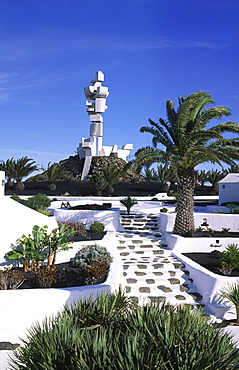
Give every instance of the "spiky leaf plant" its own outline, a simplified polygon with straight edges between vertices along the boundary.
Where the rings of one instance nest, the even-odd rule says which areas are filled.
[[[239,283],[233,283],[235,284],[230,284],[226,287],[225,287],[220,291],[220,295],[224,298],[226,298],[229,302],[235,306],[236,310],[236,321],[238,325],[239,323]]]
[[[231,336],[227,333],[208,324],[201,312],[191,311],[191,307],[174,307],[167,305],[160,306],[156,304],[144,307],[132,306],[129,300],[120,291],[117,295],[100,296],[96,301],[89,300],[79,303],[72,307],[67,307],[53,319],[44,321],[42,325],[36,324],[29,330],[27,339],[23,341],[23,345],[13,352],[10,369],[47,370],[74,370],[78,369],[97,370],[101,369],[114,370],[141,370],[145,369],[182,370],[214,370],[239,369],[239,358],[237,350]]]
[[[128,197],[121,200],[120,201],[121,204],[125,206],[127,210],[127,213],[129,216],[131,208],[135,205],[139,203],[138,202],[137,199],[133,198],[132,199],[129,195]]]

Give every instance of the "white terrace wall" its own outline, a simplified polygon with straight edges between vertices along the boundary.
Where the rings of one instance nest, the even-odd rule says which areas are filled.
[[[1,235],[0,258],[0,270],[2,265],[6,265],[4,257],[5,253],[11,249],[11,244],[15,244],[17,239],[23,234],[27,234],[31,233],[33,226],[37,225],[41,226],[48,225],[49,231],[57,227],[57,223],[54,217],[50,217],[46,216],[19,203],[13,200],[6,196],[2,196],[0,199],[0,225]]]
[[[222,214],[202,213],[194,213],[195,227],[196,228],[202,225],[203,219],[207,219],[208,227],[219,231],[223,228],[230,228],[230,231],[234,232],[238,231],[239,225],[239,214]],[[166,213],[161,213],[160,218],[160,230],[162,233],[167,232],[172,232],[175,220],[176,213],[165,214]]]
[[[225,302],[220,298],[219,294],[220,290],[229,284],[238,283],[239,279],[238,277],[230,277],[218,275],[211,272],[182,254],[188,252],[211,252],[215,249],[221,251],[225,249],[228,244],[235,243],[239,243],[239,239],[231,238],[221,238],[220,240],[221,246],[219,247],[214,244],[216,238],[186,238],[170,233],[165,233],[165,241],[172,250],[172,254],[174,255],[185,264],[185,270],[190,271],[190,276],[193,280],[193,284],[197,287],[197,291],[203,296],[201,303],[206,306],[206,311],[217,316],[218,318],[225,319],[229,318],[231,314],[235,315],[235,308],[229,309]]]
[[[114,232],[109,232],[104,239],[97,242],[97,244],[106,247],[113,257],[113,261],[111,264],[109,273],[107,279],[104,283],[97,285],[64,288],[30,289],[4,290],[0,290],[0,341],[9,341],[13,343],[19,343],[19,337],[25,339],[28,328],[37,321],[40,322],[46,317],[57,314],[64,306],[73,304],[80,300],[90,298],[94,299],[101,294],[105,294],[109,291],[116,291],[119,287],[121,279],[123,275],[123,269],[117,248],[117,240]],[[60,252],[57,256],[57,262],[64,262],[70,260],[82,246],[91,244],[95,242],[86,241],[74,243],[73,249],[64,252]]]
[[[54,215],[57,222],[61,222],[65,221],[70,222],[74,222],[79,221],[85,224],[87,229],[89,229],[91,224],[95,221],[103,223],[106,231],[120,231],[120,208],[111,208],[111,210],[100,211],[82,210],[70,210],[58,208],[59,209],[55,209]]]

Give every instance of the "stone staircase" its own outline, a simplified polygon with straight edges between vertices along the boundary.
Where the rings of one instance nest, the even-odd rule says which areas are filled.
[[[159,302],[167,302],[173,304],[179,304],[186,303],[196,306],[200,306],[201,295],[197,293],[197,290],[183,264],[172,255],[172,251],[162,242],[159,230],[159,215],[130,214],[132,215],[121,214],[121,221],[122,231],[117,233],[118,243],[117,247],[122,261],[123,268],[122,287],[130,298],[141,305],[149,303],[150,301]]]

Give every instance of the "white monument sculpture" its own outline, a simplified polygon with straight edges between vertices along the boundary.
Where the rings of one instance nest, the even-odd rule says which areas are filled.
[[[133,144],[127,144],[122,147],[122,149],[118,149],[118,145],[107,146],[103,146],[103,118],[101,113],[105,113],[106,109],[108,108],[106,104],[106,98],[109,94],[108,87],[101,85],[104,80],[104,75],[102,71],[97,71],[95,79],[91,80],[91,85],[84,88],[85,96],[87,100],[86,103],[88,115],[90,116],[90,138],[82,138],[81,143],[78,148],[78,152],[80,159],[85,158],[84,167],[82,173],[81,180],[86,180],[89,172],[92,159],[93,156],[109,156],[113,153],[116,157],[124,159],[126,162],[126,158],[130,153],[133,148]]]

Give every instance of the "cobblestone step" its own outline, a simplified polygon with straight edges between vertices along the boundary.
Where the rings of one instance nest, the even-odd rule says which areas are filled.
[[[196,287],[193,285],[193,281],[190,277],[189,272],[185,270],[185,266],[175,257],[171,255],[172,251],[161,240],[161,234],[159,230],[159,216],[151,214],[149,215],[131,214],[133,215],[121,215],[121,223],[124,228],[121,232],[117,233],[118,243],[117,248],[123,264],[123,276],[122,287],[124,287],[127,294],[132,300],[136,301],[140,304],[150,303],[151,301],[168,302],[175,304],[187,303],[195,306],[199,304],[202,297],[197,291]]]

